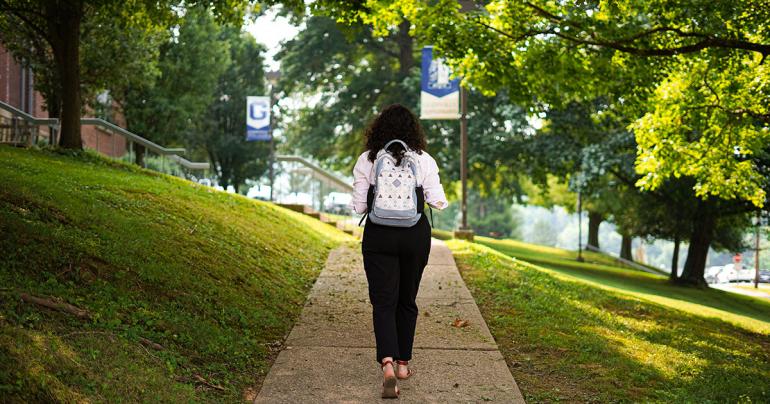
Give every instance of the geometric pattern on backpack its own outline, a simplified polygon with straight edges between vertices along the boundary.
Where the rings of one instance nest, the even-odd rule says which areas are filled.
[[[417,208],[417,180],[419,168],[415,154],[402,140],[391,140],[378,153],[373,168],[375,172],[374,181],[374,196],[372,209],[369,215],[371,221],[377,224],[400,227],[410,227],[417,223],[421,216]],[[400,165],[396,165],[396,159],[386,149],[395,142],[399,143],[406,150]]]
[[[416,186],[416,179],[411,169],[403,164],[400,166],[395,166],[393,161],[386,159],[379,174],[376,179],[378,185],[374,200],[375,206],[388,210],[399,210],[401,211],[415,209],[416,202],[413,198],[414,189]]]

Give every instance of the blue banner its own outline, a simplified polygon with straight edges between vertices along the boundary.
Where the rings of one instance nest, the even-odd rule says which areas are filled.
[[[266,96],[248,96],[247,99],[246,141],[271,141],[270,122],[270,99]]]
[[[421,119],[459,119],[459,79],[450,79],[451,71],[441,58],[433,59],[433,47],[427,46],[422,49],[421,112]]]

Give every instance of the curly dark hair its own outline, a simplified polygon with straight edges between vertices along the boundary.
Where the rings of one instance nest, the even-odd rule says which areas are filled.
[[[402,140],[406,144],[418,154],[421,154],[426,148],[426,141],[424,132],[420,124],[419,120],[410,109],[400,104],[392,104],[385,107],[373,120],[365,130],[365,136],[366,148],[369,152],[368,159],[373,162],[376,158],[378,151],[384,147],[387,142],[394,139]],[[404,154],[403,148],[399,145],[390,145],[389,150],[395,156],[399,165]]]

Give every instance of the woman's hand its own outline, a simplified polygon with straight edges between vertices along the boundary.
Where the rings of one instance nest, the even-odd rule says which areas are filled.
[[[442,210],[448,205],[443,201],[438,201],[434,203],[427,203],[432,207],[441,210]]]

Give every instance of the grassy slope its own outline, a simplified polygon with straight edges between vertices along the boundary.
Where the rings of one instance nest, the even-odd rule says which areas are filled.
[[[76,158],[49,153],[0,147],[0,326],[0,396],[5,401],[174,401],[237,401],[259,386],[281,342],[300,312],[307,293],[332,247],[352,238],[316,220],[267,204],[215,191],[182,180],[110,162],[86,153]],[[26,303],[18,297],[21,292],[60,298],[91,313],[91,320],[78,320],[73,316]],[[139,343],[143,337],[164,347],[160,351]],[[206,387],[199,377],[225,390]]]
[[[530,262],[548,265],[557,264],[561,266],[573,266],[580,267],[576,260],[577,256],[577,252],[547,246],[532,244],[510,239],[497,239],[486,237],[475,237],[475,241],[481,244],[486,245],[510,255],[525,259]],[[633,269],[632,267],[624,265],[613,257],[602,253],[583,250],[582,255],[586,263],[603,266],[606,269],[611,270],[618,267],[626,269]],[[669,275],[658,268],[644,265],[648,268],[662,275]],[[642,273],[646,272],[638,271]]]
[[[507,255],[589,282],[595,286],[623,292],[636,297],[692,313],[711,316],[746,327],[759,332],[770,332],[770,306],[752,297],[744,296],[719,290],[702,290],[675,286],[668,283],[667,276],[660,276],[639,271],[606,265],[612,258],[600,254],[588,255],[585,264],[574,261],[574,252],[510,240],[483,239],[479,242]]]
[[[681,290],[688,300],[682,303],[660,280],[635,271],[607,270],[603,267],[549,268],[514,259],[484,246],[455,240],[448,242],[455,255],[461,271],[527,400],[531,402],[555,401],[604,402],[611,401],[704,402],[769,402],[770,395],[770,303],[713,290]],[[639,292],[639,288],[658,291],[652,294]],[[617,285],[622,278],[627,284]]]

